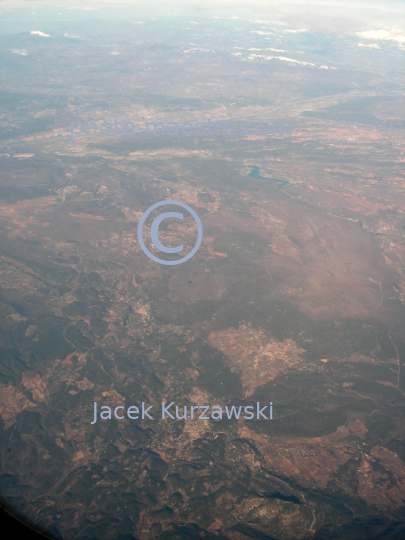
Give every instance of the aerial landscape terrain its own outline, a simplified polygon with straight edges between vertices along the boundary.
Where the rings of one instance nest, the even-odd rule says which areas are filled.
[[[212,540],[399,539],[405,537],[405,96],[405,30],[360,26],[346,32],[325,32],[278,18],[233,13],[151,14],[108,8],[76,10],[49,6],[4,9],[1,35],[0,236],[0,505],[51,538],[71,540]],[[137,237],[139,220],[150,206],[164,200],[184,202],[198,214],[203,227],[202,245],[189,261],[173,266],[158,264],[144,254]],[[116,120],[142,127],[147,123],[234,122],[235,134],[175,135],[138,131],[131,135],[100,134],[99,125]],[[273,418],[163,419],[159,413],[162,402],[184,406],[250,407],[273,404]],[[184,221],[162,221],[159,238],[167,247],[182,244],[190,251],[198,234],[195,222],[186,214]],[[94,403],[107,407],[153,406],[154,418],[93,420]],[[274,132],[246,134],[245,123],[276,125]],[[71,123],[84,124],[94,122],[97,127],[71,137]],[[158,253],[148,236],[151,219],[145,223],[145,241],[152,253]]]

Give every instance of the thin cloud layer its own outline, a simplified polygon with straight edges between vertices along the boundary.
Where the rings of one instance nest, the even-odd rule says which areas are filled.
[[[405,48],[405,34],[398,30],[394,29],[390,30],[384,29],[376,29],[372,30],[369,30],[356,33],[360,37],[364,39],[386,41],[394,41],[398,43],[401,48]]]
[[[42,32],[40,31],[32,31],[31,30],[30,35],[35,35],[41,37],[50,37],[50,35]]]

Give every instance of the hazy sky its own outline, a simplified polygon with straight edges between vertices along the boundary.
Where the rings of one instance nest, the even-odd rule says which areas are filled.
[[[380,28],[405,30],[405,0],[295,0],[291,2],[262,0],[87,0],[43,1],[39,2],[34,0],[0,0],[0,8],[5,9],[12,9],[21,6],[34,8],[43,5],[47,5],[61,9],[71,8],[76,9],[97,10],[107,6],[126,6],[130,13],[136,12],[140,15],[152,17],[167,14],[183,14],[211,16],[243,16],[251,18],[262,18],[266,20],[275,20],[307,28],[308,30],[335,33],[346,33],[372,28],[376,29]]]

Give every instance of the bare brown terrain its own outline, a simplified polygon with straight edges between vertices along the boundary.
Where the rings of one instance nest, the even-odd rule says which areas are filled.
[[[0,188],[0,464],[0,502],[53,537],[66,540],[179,540],[193,538],[244,540],[354,539],[360,530],[371,540],[405,537],[404,325],[405,321],[404,159],[402,42],[392,39],[379,42],[379,49],[360,46],[358,34],[326,35],[255,19],[147,20],[134,22],[126,12],[119,33],[100,18],[59,36],[56,25],[48,38],[20,30],[3,39],[5,49]],[[174,199],[190,205],[200,217],[204,230],[202,246],[191,260],[177,266],[161,266],[144,255],[137,238],[139,220],[152,203]],[[70,122],[115,119],[137,122],[235,121],[235,136],[112,136],[70,135]],[[183,406],[244,406],[273,402],[274,420],[162,420],[157,412],[163,400]],[[196,227],[189,214],[182,221],[168,220],[161,224],[160,240],[169,247],[184,243],[186,253],[195,245]],[[154,407],[155,419],[93,420],[93,402],[113,408],[146,403]],[[292,123],[293,135],[244,135],[243,123],[281,120]],[[150,240],[151,215],[144,228],[144,241],[153,254],[160,254]]]

